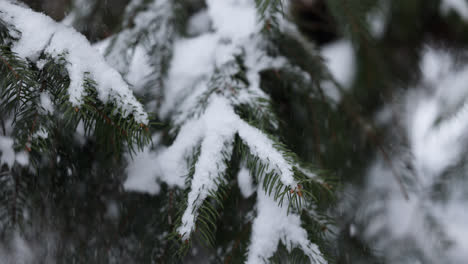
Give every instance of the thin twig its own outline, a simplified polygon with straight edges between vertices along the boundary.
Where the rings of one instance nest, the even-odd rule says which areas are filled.
[[[234,254],[234,252],[239,246],[241,242],[241,240],[244,234],[250,230],[251,226],[251,222],[247,222],[243,227],[241,231],[238,235],[234,244],[231,250],[231,254],[227,256],[226,257],[224,263],[225,264],[230,264],[231,261]]]
[[[356,112],[352,110],[350,106],[345,102],[345,108],[346,108],[353,118],[360,126],[364,127],[364,130],[366,134],[371,140],[374,145],[376,145],[379,150],[383,155],[385,161],[387,162],[391,169],[393,175],[405,199],[405,200],[409,201],[409,196],[403,183],[401,178],[396,170],[393,165],[389,156],[387,152],[378,139],[377,136],[373,130],[367,129],[368,125],[367,124],[360,116],[356,114]]]
[[[4,120],[3,118],[0,118],[2,129],[3,135],[6,136],[6,129],[5,125]]]
[[[19,81],[20,77],[18,74],[8,62],[1,56],[0,57],[0,61],[1,59],[3,63],[12,71],[16,78],[17,79],[18,79]]]

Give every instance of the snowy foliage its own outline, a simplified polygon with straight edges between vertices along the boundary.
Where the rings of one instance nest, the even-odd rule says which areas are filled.
[[[0,0],[0,262],[34,263],[37,259],[50,263],[178,263],[190,260],[196,263],[317,263],[462,263],[468,258],[467,215],[464,209],[468,196],[466,178],[468,111],[468,72],[463,31],[468,33],[468,4],[464,0],[438,0],[421,10],[422,1],[294,0],[125,0],[119,1],[71,0],[59,23],[16,0]],[[444,39],[455,42],[454,48],[427,48],[428,42]],[[409,25],[415,15],[424,22]],[[102,34],[93,29],[99,24]]]
[[[40,220],[57,214],[51,212],[57,209],[57,201],[62,194],[63,187],[58,187],[60,181],[76,180],[75,176],[86,172],[86,166],[94,166],[98,163],[95,159],[83,167],[76,161],[92,152],[97,153],[114,152],[116,158],[123,153],[122,148],[131,153],[149,142],[147,133],[149,122],[148,115],[133,94],[129,86],[117,71],[108,65],[105,60],[86,38],[72,28],[60,24],[43,14],[37,13],[17,2],[2,0],[0,6],[0,122],[1,129],[0,144],[0,230],[2,241],[0,248],[1,260],[13,263],[34,263],[36,256],[43,255],[43,261],[49,262],[56,257],[50,254],[57,249],[56,238],[51,239],[51,243],[36,244],[39,238],[32,238],[32,233],[38,232],[43,240],[47,235],[43,228],[39,233],[37,227],[44,227]],[[81,151],[86,151],[84,145],[96,140],[96,148],[84,155]],[[47,205],[47,212],[38,209]],[[69,178],[57,180],[62,174]]]
[[[79,23],[79,20],[85,18],[90,15],[96,2],[91,0],[74,0],[73,3],[74,8],[72,10],[64,19],[62,23],[68,26],[73,26]]]
[[[138,1],[132,1],[127,7],[125,14],[127,18],[123,23],[123,27],[128,27],[132,23],[132,27],[124,30],[110,40],[105,53],[108,62],[114,66],[121,73],[127,76],[128,81],[134,85],[137,91],[143,89],[142,84],[146,84],[151,86],[151,88],[147,87],[151,95],[157,96],[160,92],[164,75],[167,70],[168,64],[171,57],[171,48],[175,34],[176,21],[174,17],[177,6],[177,1],[151,1],[146,4],[143,11],[139,12],[135,8],[142,8]]]
[[[329,44],[323,48],[321,53],[330,72],[334,78],[340,85],[343,88],[349,88],[353,81],[354,75],[355,66],[355,62],[354,53],[352,45],[349,41],[339,41]],[[340,102],[341,92],[342,92],[334,83],[329,80],[324,80],[321,86],[327,96],[337,102]]]
[[[53,57],[64,55],[68,62],[67,67],[70,79],[70,86],[68,90],[70,96],[70,100],[74,105],[79,107],[82,103],[82,98],[84,94],[84,78],[89,74],[96,82],[98,87],[99,99],[105,102],[111,100],[117,103],[127,115],[133,114],[138,122],[148,124],[148,118],[141,105],[135,98],[128,86],[119,74],[113,68],[109,67],[100,54],[94,49],[90,45],[86,38],[72,29],[59,24],[55,22],[50,18],[44,15],[36,13],[29,9],[7,2],[2,2],[2,13],[0,13],[0,19],[14,26],[21,34],[19,38],[12,47],[12,51],[16,53],[23,58],[37,61],[41,53],[47,54]]]
[[[441,3],[441,8],[444,13],[447,13],[451,11],[456,12],[462,19],[467,20],[468,18],[468,4],[466,1],[462,0],[442,0]]]
[[[266,24],[259,19],[258,11],[253,1],[226,1],[208,0],[206,9],[194,14],[188,21],[189,36],[175,36],[172,19],[173,1],[156,1],[135,17],[135,27],[123,31],[112,40],[107,49],[108,61],[120,69],[121,73],[142,72],[128,67],[132,52],[126,62],[116,60],[117,56],[111,54],[121,54],[123,48],[130,46],[137,52],[139,45],[143,45],[146,61],[154,60],[157,54],[159,61],[150,63],[153,78],[164,79],[164,88],[157,85],[150,86],[157,92],[160,88],[163,97],[158,112],[160,116],[170,121],[175,140],[169,147],[152,151],[148,149],[135,157],[127,170],[129,174],[125,186],[127,190],[143,191],[156,194],[160,191],[159,183],[164,183],[177,187],[189,189],[186,208],[182,215],[180,226],[176,231],[187,241],[196,228],[198,211],[206,199],[218,191],[219,185],[227,181],[226,172],[237,144],[244,144],[257,161],[266,166],[265,171],[260,173],[251,170],[249,177],[242,171],[243,179],[239,182],[241,190],[250,193],[257,187],[260,192],[257,204],[257,217],[254,225],[248,263],[253,263],[270,258],[276,250],[280,240],[291,249],[298,246],[316,263],[325,263],[318,247],[308,240],[306,231],[300,226],[299,216],[293,213],[287,214],[287,208],[279,206],[272,194],[266,196],[261,186],[252,188],[253,181],[262,183],[265,177],[278,177],[273,185],[286,186],[277,195],[283,196],[299,184],[294,175],[300,165],[276,141],[263,131],[264,127],[278,128],[277,121],[269,108],[269,97],[260,89],[260,73],[267,69],[277,69],[290,66],[287,59],[279,56],[273,57],[267,53],[268,40],[262,32]],[[263,222],[274,212],[285,215],[278,223],[278,231],[266,233],[256,229],[277,224]],[[144,34],[149,40],[135,46],[121,41],[138,40],[138,34],[151,27],[157,28],[150,34]],[[245,120],[238,110],[243,107],[256,114],[254,120]],[[168,69],[161,68],[167,58],[172,58]],[[258,128],[254,125],[260,121],[266,123]],[[257,233],[263,233],[263,237],[257,237]],[[193,165],[186,160],[194,160]]]
[[[308,241],[306,231],[301,226],[301,221],[299,216],[294,214],[288,214],[286,208],[280,208],[260,187],[257,191],[258,209],[257,216],[254,221],[253,225],[252,242],[249,248],[249,256],[246,263],[252,264],[259,263],[273,255],[274,251],[278,246],[280,240],[287,246],[288,250],[298,246],[309,258],[312,263],[327,263],[327,261],[323,258],[317,245]]]
[[[425,263],[460,263],[467,258],[466,224],[467,216],[463,208],[466,203],[466,151],[468,122],[466,107],[466,99],[467,67],[459,65],[448,52],[427,48],[424,53],[420,67],[422,76],[417,88],[409,91],[393,104],[387,106],[378,117],[378,121],[390,127],[394,136],[388,140],[394,145],[391,157],[387,158],[382,153],[368,170],[368,180],[365,195],[367,203],[361,206],[358,223],[366,223],[361,230],[369,240],[377,242],[378,248],[385,248],[385,254],[392,263],[414,263],[412,256],[401,252],[417,252],[418,258]],[[396,125],[392,125],[393,120],[400,120]],[[402,182],[404,190],[399,185],[398,180]],[[403,192],[409,193],[407,200]]]

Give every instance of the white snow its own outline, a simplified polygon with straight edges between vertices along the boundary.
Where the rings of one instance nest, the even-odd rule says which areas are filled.
[[[468,128],[468,109],[464,106],[457,115],[443,122],[437,126],[435,125],[436,119],[439,115],[440,111],[435,101],[429,99],[419,104],[415,110],[408,127],[409,136],[412,152],[414,156],[414,162],[421,173],[426,174],[425,181],[429,177],[438,175],[451,165],[455,164],[461,156],[461,151],[464,150],[464,146],[460,144]],[[432,183],[432,180],[428,182]]]
[[[175,34],[174,8],[172,0],[165,0],[151,1],[144,3],[140,0],[133,0],[128,5],[125,12],[126,14],[123,24],[126,28],[118,34],[108,40],[108,44],[106,48],[105,55],[108,63],[114,67],[122,74],[138,89],[149,79],[158,80],[165,77],[163,75],[163,64],[172,52],[173,41]],[[141,12],[136,12],[137,7],[143,8]],[[161,88],[155,87],[155,91]],[[129,26],[130,22],[133,26]]]
[[[137,153],[132,156],[127,156],[127,160],[129,161],[129,165],[127,166],[126,171],[128,177],[124,183],[125,190],[142,192],[152,194],[159,194],[160,190],[160,186],[156,179],[158,179],[167,183],[172,187],[174,186],[183,187],[184,183],[183,178],[169,173],[165,174],[161,173],[161,167],[165,164],[158,164],[158,157],[160,153],[152,151],[150,146],[146,146],[143,151]],[[155,134],[152,138],[153,144],[159,144],[161,139],[161,134]],[[167,179],[163,177],[167,175]],[[184,159],[181,156],[180,159]]]
[[[241,193],[245,199],[251,196],[255,191],[252,178],[248,169],[247,169],[244,164],[240,169],[237,176],[238,183]]]
[[[453,67],[453,59],[449,53],[442,50],[437,50],[426,48],[424,55],[420,64],[422,76],[423,76],[423,81],[428,83],[435,84],[442,78],[447,75],[451,74]]]
[[[25,152],[24,151],[20,152],[15,152],[13,148],[14,142],[12,138],[5,136],[0,136],[0,165],[1,167],[4,163],[5,164],[10,168],[16,163],[22,166],[27,166],[29,163],[29,155]]]
[[[322,48],[322,55],[328,68],[332,74],[340,84],[347,86],[352,82],[354,76],[355,68],[355,63],[354,52],[352,44],[349,40],[340,40],[327,45]]]
[[[351,237],[355,237],[357,233],[356,226],[353,224],[352,223],[349,227],[349,233]]]
[[[257,19],[257,12],[254,1],[248,0],[225,0],[221,1],[217,0],[207,0],[208,10],[213,22],[213,25],[219,35],[225,38],[233,39],[233,41],[247,37],[253,34],[258,33],[260,25]]]
[[[34,263],[34,259],[35,255],[32,248],[22,236],[17,232],[15,232],[13,237],[8,244],[0,244],[0,264],[11,264],[13,263],[18,264],[30,264]]]
[[[235,134],[237,133],[249,147],[252,153],[257,156],[266,164],[271,164],[272,169],[281,175],[280,180],[286,185],[295,185],[291,164],[275,149],[271,140],[259,130],[247,124],[235,114],[229,101],[222,97],[214,96],[202,116],[194,122],[189,122],[181,128],[176,140],[172,146],[160,156],[160,165],[165,175],[179,176],[181,183],[189,168],[181,168],[180,166],[188,152],[193,150],[197,142],[201,139],[201,151],[195,166],[195,173],[190,184],[191,188],[188,197],[188,206],[182,218],[182,224],[178,231],[184,239],[188,238],[194,228],[195,223],[196,211],[208,194],[217,189],[216,181],[224,172],[226,168],[223,161],[223,152],[231,153]],[[187,142],[180,142],[190,140]]]
[[[92,46],[95,49],[102,55],[105,55],[105,53],[107,49],[110,44],[111,40],[111,38],[107,38],[100,41],[93,43]]]
[[[200,154],[196,163],[193,178],[190,185],[191,189],[188,195],[188,205],[182,218],[182,224],[178,231],[187,239],[195,225],[195,217],[193,208],[197,209],[207,197],[210,191],[217,190],[216,179],[220,177],[227,168],[223,160],[223,152],[231,153],[234,140],[234,136],[236,131],[236,119],[232,120],[234,113],[231,113],[230,108],[220,99],[212,103],[207,109],[200,122],[203,122],[202,128],[204,136],[201,143]]]
[[[248,145],[252,154],[258,157],[266,164],[270,164],[276,167],[277,172],[281,175],[280,180],[287,186],[291,186],[296,185],[293,175],[292,165],[289,161],[285,159],[283,155],[275,148],[273,143],[266,135],[256,128],[253,127],[242,121],[239,124],[239,128],[238,132],[243,141]]]
[[[260,89],[260,72],[265,69],[290,67],[288,61],[281,57],[270,57],[264,49],[266,41],[261,34],[262,25],[258,19],[254,0],[208,0],[206,9],[191,18],[189,24],[189,37],[175,38],[172,60],[165,84],[164,96],[161,107],[158,111],[160,116],[171,120],[176,136],[174,142],[168,147],[155,151],[148,149],[136,156],[127,170],[128,178],[124,185],[126,189],[146,192],[155,194],[160,192],[159,182],[166,182],[170,187],[189,188],[187,207],[182,216],[182,222],[177,231],[183,240],[188,239],[195,228],[195,223],[199,208],[210,193],[218,189],[217,183],[223,181],[226,168],[225,159],[230,159],[236,134],[254,155],[269,168],[264,173],[272,171],[280,175],[280,182],[287,186],[298,185],[293,177],[293,162],[289,160],[275,147],[275,143],[266,134],[242,120],[233,110],[237,104],[246,103],[256,107],[266,107],[257,101],[260,98],[269,100],[268,96]],[[269,257],[276,249],[279,241],[283,241],[289,250],[296,246],[301,248],[311,259],[321,263],[325,262],[317,246],[308,241],[306,231],[301,228],[299,215],[287,214],[286,208],[280,208],[277,203],[263,192],[261,186],[254,186],[252,176],[243,165],[238,175],[239,187],[244,198],[258,192],[258,216],[254,224],[254,231],[263,234],[252,236],[252,244],[249,255],[249,263],[258,263],[257,260]],[[239,71],[235,57],[242,56],[249,85],[239,84],[230,77]],[[342,70],[336,74],[340,80],[351,78]],[[187,187],[186,179],[191,169],[195,170],[191,181]],[[194,168],[190,167],[195,157]],[[276,120],[271,120],[272,124],[276,124]],[[199,150],[198,156],[193,156]]]
[[[367,21],[369,25],[369,30],[373,37],[378,39],[382,37],[385,32],[387,25],[389,16],[390,6],[391,3],[387,1],[378,1],[377,5],[368,13],[367,17]]]
[[[37,130],[32,136],[32,138],[38,138],[47,139],[48,137],[48,133],[46,129],[41,127],[42,128],[37,129]]]
[[[205,34],[198,37],[189,39],[178,40],[174,47],[174,53],[169,73],[167,85],[170,89],[165,95],[164,103],[160,111],[162,116],[166,116],[178,102],[176,101],[184,97],[189,91],[194,82],[196,82],[206,76],[213,71],[215,59],[213,51],[216,49],[217,37],[211,34]]]
[[[78,124],[74,135],[74,139],[82,146],[86,143],[86,134],[83,122],[81,120]]]
[[[37,65],[38,69],[42,70],[45,65],[47,62],[46,60],[42,59],[38,60],[36,63],[36,67]]]
[[[244,103],[263,109],[267,104],[257,103],[258,99],[270,99],[260,88],[260,72],[266,69],[290,66],[286,58],[270,57],[265,50],[266,41],[260,33],[263,27],[257,13],[254,0],[206,0],[207,8],[196,14],[190,19],[187,31],[190,37],[177,37],[174,33],[171,0],[145,2],[145,10],[133,16],[134,28],[124,29],[116,39],[108,39],[93,46],[81,35],[69,27],[56,23],[46,16],[8,2],[1,6],[0,18],[15,25],[22,33],[20,40],[11,47],[22,57],[34,61],[41,68],[45,61],[37,61],[42,52],[55,56],[63,54],[69,63],[67,67],[71,81],[69,92],[72,103],[79,106],[83,96],[83,79],[88,72],[98,85],[99,99],[105,102],[112,100],[129,113],[134,113],[139,122],[146,123],[147,117],[129,89],[126,80],[139,91],[149,76],[159,74],[157,62],[149,53],[152,48],[173,54],[168,75],[163,77],[165,85],[164,100],[157,114],[172,121],[177,133],[174,141],[169,147],[153,149],[149,146],[132,157],[128,157],[127,178],[124,184],[125,190],[158,194],[161,190],[160,184],[164,182],[172,188],[190,188],[186,209],[182,216],[182,223],[178,230],[183,239],[188,239],[194,230],[199,207],[224,179],[227,167],[225,163],[230,161],[236,136],[240,138],[254,156],[267,167],[264,173],[274,172],[280,175],[280,182],[287,186],[297,186],[293,173],[294,163],[278,150],[275,142],[263,132],[241,119],[234,110],[236,105]],[[325,263],[318,247],[308,240],[306,231],[302,228],[299,215],[289,212],[264,192],[261,184],[256,185],[244,163],[237,176],[240,190],[244,197],[250,197],[257,191],[257,216],[254,221],[248,263],[255,263],[268,258],[275,252],[280,241],[290,250],[294,247],[300,247],[315,263]],[[0,137],[1,162],[9,164],[17,163],[25,166],[29,161],[27,152],[14,153],[12,139]],[[246,68],[247,85],[231,78],[239,69],[235,56],[240,56]],[[40,96],[41,107],[48,112],[54,112],[53,104],[47,92]],[[78,141],[84,144],[84,128],[81,122],[75,134]],[[349,77],[343,69],[335,69],[336,79],[347,81]],[[151,32],[144,43],[133,47],[131,42],[146,34],[146,30]],[[112,217],[119,215],[118,208],[110,201],[107,214]],[[133,12],[136,5],[144,3],[140,0],[133,0],[129,5],[125,13]],[[72,14],[63,22],[72,24],[78,14]],[[107,61],[119,71],[108,66],[99,53],[107,53]],[[47,137],[48,133],[38,130],[34,137]],[[186,180],[192,168],[194,173],[188,187]],[[74,172],[68,167],[69,176]],[[205,100],[202,108],[200,103],[201,99]],[[155,141],[159,141],[159,135],[155,135]],[[260,178],[265,175],[255,175]]]
[[[419,93],[408,98],[407,106],[408,110],[407,125],[408,135],[415,160],[416,168],[426,175],[439,175],[443,170],[457,162],[463,149],[462,141],[463,143],[465,132],[468,128],[468,110],[465,102],[468,97],[468,93],[465,88],[468,81],[468,66],[461,69],[455,69],[454,62],[447,53],[427,49],[424,54],[421,64],[421,69],[423,73],[423,84],[433,91],[428,94],[423,94]],[[455,112],[455,114],[445,118],[440,123],[436,123],[439,118],[445,115],[446,111]]]
[[[133,57],[130,63],[129,70],[125,77],[128,82],[132,85],[133,91],[137,92],[143,92],[142,89],[149,76],[153,73],[153,71],[150,65],[150,60],[147,54],[141,46],[137,46],[135,50]]]
[[[441,3],[441,10],[445,13],[447,13],[452,10],[459,14],[461,18],[465,19],[463,20],[468,20],[468,2],[464,0],[442,0]]]
[[[246,263],[251,264],[265,263],[275,253],[280,241],[286,246],[289,251],[296,247],[300,247],[309,258],[312,263],[327,263],[323,257],[317,245],[312,243],[308,240],[307,233],[301,226],[301,221],[299,215],[287,212],[287,208],[278,206],[278,204],[273,198],[266,194],[260,186],[257,191],[257,214],[252,226],[251,242],[249,246],[248,255]]]
[[[80,19],[87,16],[93,11],[93,7],[95,2],[92,0],[73,0],[73,5],[72,12],[71,12],[60,22],[67,26],[72,26]]]
[[[210,1],[206,12],[210,15],[215,31],[205,33],[195,37],[179,39],[174,46],[174,53],[166,84],[168,88],[165,92],[165,98],[160,110],[160,115],[166,117],[176,111],[182,113],[193,107],[199,95],[206,90],[208,79],[213,75],[215,70],[219,70],[239,55],[244,57],[246,67],[248,68],[247,75],[250,85],[247,92],[243,89],[236,97],[237,103],[254,101],[259,97],[268,98],[260,88],[259,72],[267,68],[274,68],[286,65],[287,61],[283,58],[270,58],[261,48],[263,41],[259,32],[260,28],[255,16],[256,9],[253,1],[229,1]],[[229,13],[233,11],[238,13],[227,15],[222,12]],[[183,115],[176,119],[186,119]],[[245,23],[239,21],[249,21]]]
[[[383,111],[390,117],[381,118],[380,122],[387,122],[393,125],[394,120],[399,120],[398,126],[391,128],[396,130],[393,145],[398,146],[388,160],[380,156],[369,169],[367,187],[363,196],[366,200],[361,209],[363,213],[359,214],[363,221],[368,224],[365,230],[365,236],[376,244],[378,248],[386,248],[385,253],[389,259],[398,258],[400,251],[399,244],[403,241],[411,241],[424,257],[439,262],[462,263],[467,257],[468,242],[466,238],[468,231],[464,226],[468,219],[468,214],[464,213],[464,206],[467,202],[466,181],[467,170],[464,164],[467,157],[465,151],[468,144],[468,107],[466,103],[468,92],[466,88],[468,67],[457,67],[454,56],[444,51],[426,48],[422,55],[420,66],[422,74],[420,83],[415,89],[409,90],[397,103],[386,107],[395,109]],[[447,197],[443,199],[432,199],[433,191],[439,189],[438,185],[445,185]],[[409,194],[409,200],[405,200],[395,179],[396,176],[404,180],[406,190]],[[447,247],[442,249],[440,245],[440,241],[446,241]],[[385,236],[380,235],[384,232]]]
[[[0,155],[1,153],[0,160],[0,166],[4,164],[8,165],[8,167],[12,167],[15,161],[15,153],[13,149],[13,145],[14,143],[13,139],[4,136],[0,136]]]
[[[40,13],[36,13],[30,9],[13,4],[7,1],[3,1],[0,16],[3,20],[14,25],[22,34],[20,40],[13,45],[12,50],[22,57],[36,61],[42,51],[55,57],[64,53],[68,63],[66,67],[70,77],[70,86],[68,89],[70,96],[70,100],[75,106],[80,106],[84,92],[84,81],[85,73],[89,72],[92,78],[96,81],[99,99],[104,102],[111,100],[116,102],[119,107],[123,109],[126,114],[133,113],[137,121],[141,123],[147,124],[148,118],[141,105],[134,97],[128,86],[117,71],[108,66],[103,58],[90,44],[86,38],[73,29],[57,23],[50,18]]]
[[[54,112],[54,108],[52,100],[51,101],[50,95],[46,92],[42,92],[40,96],[40,103],[42,107],[45,111],[49,113],[53,113]]]
[[[155,175],[157,171],[157,167],[154,164],[154,160],[156,160],[156,154],[147,147],[142,151],[137,154],[131,159],[130,163],[126,169],[127,175],[128,176],[124,184],[125,190],[130,191],[135,191],[147,193],[152,194],[158,194],[160,190],[160,186],[155,179]]]
[[[330,72],[335,79],[343,88],[347,88],[351,86],[354,79],[356,69],[356,65],[354,52],[352,44],[349,40],[340,40],[327,45],[323,47],[321,53]],[[337,102],[341,99],[341,91],[332,83],[328,81],[324,81],[321,85],[323,89],[325,94],[332,99]]]
[[[27,152],[23,151],[16,153],[16,157],[15,158],[16,162],[22,166],[27,166],[29,163],[29,154]]]
[[[437,220],[441,222],[448,236],[451,240],[457,242],[448,249],[448,254],[453,259],[453,263],[463,263],[468,258],[468,226],[465,224],[468,218],[468,214],[466,209],[466,200],[461,193],[452,193],[446,205],[434,208],[434,210]]]

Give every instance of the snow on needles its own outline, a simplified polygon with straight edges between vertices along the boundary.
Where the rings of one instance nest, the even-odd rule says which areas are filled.
[[[289,65],[286,59],[281,57],[272,57],[263,50],[267,41],[262,34],[262,23],[258,18],[257,9],[253,0],[207,0],[207,9],[195,14],[196,18],[189,20],[190,37],[176,37],[172,49],[172,58],[164,87],[164,98],[159,109],[159,116],[171,120],[176,136],[171,146],[155,152],[148,150],[138,155],[128,171],[129,175],[125,185],[126,189],[156,193],[160,192],[160,186],[154,182],[164,182],[173,187],[190,188],[187,199],[187,207],[182,215],[181,224],[177,230],[184,240],[189,239],[197,221],[198,210],[211,193],[216,192],[220,184],[226,181],[227,163],[230,162],[236,136],[247,146],[251,154],[267,167],[267,170],[279,175],[280,183],[286,186],[297,186],[293,173],[295,163],[288,158],[265,133],[243,120],[235,111],[236,106],[247,104],[258,110],[268,112],[258,99],[269,102],[269,97],[260,89],[260,72],[267,69],[285,67]],[[258,263],[257,260],[268,259],[276,250],[280,240],[289,248],[299,246],[315,263],[325,263],[318,248],[308,241],[306,231],[301,228],[299,215],[287,214],[287,208],[281,208],[274,199],[263,192],[261,184],[254,186],[253,176],[244,167],[239,174],[239,186],[244,196],[250,196],[257,190],[258,199],[257,208],[258,215],[255,221],[248,263]],[[151,176],[143,176],[138,167],[144,168]],[[239,81],[233,76],[244,75],[247,81]],[[273,115],[268,119],[273,127],[277,127]],[[190,183],[187,187],[186,179],[192,171]],[[257,175],[259,182],[266,172],[262,175]],[[272,228],[264,233],[263,228]]]
[[[343,88],[347,88],[351,87],[354,78],[356,66],[356,60],[351,42],[347,40],[340,40],[327,45],[323,47],[321,53],[330,72],[334,78]],[[339,102],[341,99],[341,92],[335,84],[328,80],[322,82],[321,86],[322,86],[325,94],[336,102]]]
[[[125,24],[133,23],[133,26],[124,30],[112,38],[106,51],[106,59],[112,65],[122,74],[126,74],[129,70],[131,59],[135,56],[138,49],[144,50],[147,56],[156,55],[146,59],[159,60],[163,59],[169,54],[165,54],[169,46],[172,45],[172,40],[174,33],[173,9],[174,5],[172,0],[167,0],[153,1],[145,5],[145,10],[134,16],[130,15],[133,11],[134,7],[142,4],[135,0],[130,2],[126,9],[126,13],[131,18],[131,22],[124,20]],[[159,62],[153,62],[153,67],[162,67]],[[160,74],[161,69],[157,69],[153,74]]]
[[[135,98],[128,86],[117,71],[107,65],[103,57],[93,48],[85,37],[71,28],[55,22],[50,18],[43,14],[37,13],[27,8],[2,0],[2,4],[0,8],[0,18],[16,27],[21,33],[21,38],[12,46],[12,50],[21,57],[36,61],[43,52],[54,57],[64,55],[67,61],[66,67],[70,78],[70,85],[68,89],[70,100],[75,106],[80,106],[84,95],[84,85],[85,76],[88,72],[91,78],[96,81],[99,99],[104,102],[111,100],[115,102],[122,110],[124,114],[133,114],[137,122],[147,124],[148,118],[141,105]]]
[[[412,246],[420,252],[423,259],[429,259],[435,263],[463,263],[468,257],[468,230],[466,226],[468,216],[465,212],[468,194],[466,190],[467,158],[465,151],[468,144],[468,112],[467,99],[468,67],[459,67],[451,54],[441,50],[425,49],[420,66],[422,75],[420,83],[416,89],[409,90],[399,103],[388,107],[396,107],[388,120],[400,120],[401,124],[396,125],[391,121],[393,129],[391,145],[400,145],[400,149],[395,149],[390,158],[379,157],[368,171],[368,184],[363,196],[368,200],[362,207],[358,216],[365,225],[364,235],[380,248],[391,249],[385,251],[389,262],[395,261],[402,264],[401,252],[406,250],[405,246],[407,241],[411,241]],[[404,200],[400,189],[394,179],[395,173],[402,178],[410,200]],[[438,193],[440,189],[445,189],[446,197],[439,197]]]
[[[11,169],[15,161],[15,153],[13,149],[13,147],[14,141],[10,138],[2,136],[0,136],[0,154],[1,152],[0,161],[0,167],[4,164],[8,165]]]
[[[309,258],[314,263],[319,264],[328,263],[323,257],[317,245],[310,242],[307,238],[307,231],[301,227],[301,221],[299,215],[293,214],[288,214],[287,208],[279,207],[272,197],[265,193],[265,192],[260,186],[257,191],[257,216],[253,223],[251,239],[251,243],[248,256],[246,263],[251,264],[263,263],[274,254],[281,240],[290,252],[295,247],[299,247]]]
[[[0,136],[0,167],[4,165],[4,164],[8,166],[10,168],[12,168],[15,163],[20,164],[18,165],[24,166],[28,165],[29,161],[29,155],[25,152],[15,152],[13,148],[14,143],[13,139],[5,136]]]
[[[222,96],[215,92],[207,96],[207,104],[201,114],[193,114],[193,109],[200,108],[199,101],[212,88],[224,89],[237,86],[225,77],[220,81],[213,83],[212,77],[223,69],[228,69],[227,74],[232,74],[230,65],[235,64],[234,57],[238,55],[248,57],[244,60],[250,63],[247,77],[251,85],[246,88],[258,96],[265,96],[259,88],[258,75],[261,68],[275,65],[271,63],[262,65],[265,60],[256,57],[263,52],[257,48],[260,27],[257,22],[256,11],[253,1],[207,1],[208,7],[207,12],[213,22],[214,32],[208,32],[190,39],[181,39],[175,45],[174,56],[169,73],[168,88],[161,110],[163,116],[171,115],[175,123],[181,127],[176,140],[160,157],[161,174],[175,175],[179,177],[185,177],[189,169],[181,165],[182,161],[200,143],[200,152],[191,184],[191,190],[188,196],[188,206],[183,216],[179,232],[187,239],[195,227],[196,212],[211,191],[217,191],[217,182],[226,169],[223,152],[231,155],[235,135],[238,134],[254,155],[258,156],[264,163],[272,165],[281,176],[281,180],[286,186],[295,184],[293,177],[292,166],[274,146],[273,142],[259,130],[247,124],[235,113],[233,107],[240,96],[233,99],[228,89]],[[245,90],[241,90],[247,101],[252,99]]]
[[[178,231],[187,239],[195,226],[195,216],[192,209],[198,209],[209,194],[209,191],[217,190],[216,180],[226,169],[223,161],[224,157],[221,153],[225,152],[231,154],[236,132],[249,147],[253,153],[260,158],[263,162],[272,164],[276,166],[277,171],[281,176],[282,182],[286,185],[294,185],[292,167],[274,147],[272,142],[259,130],[249,125],[235,114],[228,100],[224,98],[215,96],[212,100],[200,119],[185,125],[182,130],[190,131],[193,138],[190,140],[193,142],[201,141],[200,155],[195,166],[195,171],[191,185],[191,190],[188,196],[188,206],[182,218],[182,224]],[[163,169],[167,170],[163,174],[173,173],[176,169],[180,161],[170,159],[179,153],[170,153],[174,149],[180,149],[177,139],[173,146],[170,147],[167,152],[162,154],[162,160],[166,161]],[[177,136],[182,136],[186,133],[182,133]],[[166,162],[171,160],[175,163]]]
[[[439,175],[446,169],[459,161],[461,152],[464,148],[463,142],[468,128],[468,107],[466,103],[468,96],[466,89],[468,67],[457,69],[450,55],[444,52],[428,49],[425,53],[421,65],[423,76],[423,84],[428,87],[432,86],[435,92],[429,95],[419,95],[419,101],[415,95],[410,96],[407,103],[409,111],[406,125],[411,149],[414,156],[415,169],[421,174],[425,174],[424,180],[433,183],[432,177]]]

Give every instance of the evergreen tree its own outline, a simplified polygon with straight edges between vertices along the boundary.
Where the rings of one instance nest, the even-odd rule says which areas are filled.
[[[462,263],[466,258],[464,238],[467,218],[462,209],[467,197],[465,184],[466,136],[466,58],[462,52],[468,31],[468,5],[465,1],[308,0],[85,0],[63,1],[61,9],[69,9],[65,17],[54,15],[55,20],[28,7],[45,7],[30,1],[0,0],[0,263],[394,263]],[[455,47],[453,51],[436,47],[438,42]]]

